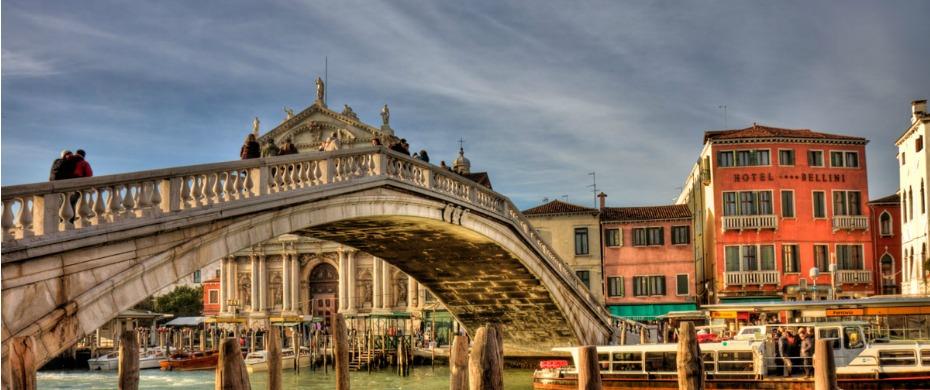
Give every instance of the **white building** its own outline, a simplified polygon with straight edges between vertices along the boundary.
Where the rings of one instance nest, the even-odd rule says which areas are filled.
[[[900,186],[898,192],[901,200],[902,240],[902,294],[927,294],[926,278],[928,253],[928,236],[927,189],[930,167],[928,163],[928,151],[925,144],[930,117],[927,113],[927,100],[917,100],[912,103],[912,114],[910,126],[896,141],[900,166]]]

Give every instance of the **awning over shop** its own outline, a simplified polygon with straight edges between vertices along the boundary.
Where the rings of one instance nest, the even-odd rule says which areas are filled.
[[[172,320],[165,324],[165,326],[180,327],[197,327],[203,324],[205,318],[201,316],[196,317],[179,317]]]
[[[667,304],[624,305],[609,305],[608,309],[611,314],[622,317],[634,320],[655,320],[657,316],[664,315],[672,311],[692,311],[698,309],[695,303],[669,303]]]

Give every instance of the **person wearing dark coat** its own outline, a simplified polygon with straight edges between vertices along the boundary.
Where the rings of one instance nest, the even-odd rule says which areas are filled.
[[[814,352],[814,338],[812,334],[808,334],[806,330],[803,327],[799,332],[799,337],[801,338],[800,351],[801,362],[805,376],[811,376],[813,371],[812,368],[812,360]]]
[[[419,159],[423,161],[428,163],[430,161],[426,150],[421,150],[419,153]]]
[[[787,330],[783,330],[778,340],[778,350],[782,360],[783,364],[783,377],[789,377],[792,371],[791,346],[789,342],[790,332]]]
[[[286,138],[288,139],[285,139],[284,143],[281,147],[278,155],[284,155],[297,154],[298,152],[297,148],[296,147],[292,142],[290,138]]]
[[[73,177],[74,169],[74,162],[72,158],[73,154],[70,150],[62,150],[59,158],[54,160],[50,170],[49,181],[69,179]]]
[[[270,137],[266,142],[261,152],[261,157],[273,157],[279,155],[279,148],[275,145],[273,140]]]
[[[246,138],[242,147],[240,151],[240,158],[244,160],[245,159],[250,159],[257,158],[261,157],[261,152],[259,143],[258,143],[254,134],[250,133]]]

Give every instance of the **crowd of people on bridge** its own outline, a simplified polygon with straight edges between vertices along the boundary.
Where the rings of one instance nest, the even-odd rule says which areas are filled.
[[[93,177],[93,171],[90,164],[86,159],[86,152],[82,149],[78,149],[74,154],[69,150],[62,150],[59,158],[54,160],[50,170],[49,179],[51,181],[87,177]]]

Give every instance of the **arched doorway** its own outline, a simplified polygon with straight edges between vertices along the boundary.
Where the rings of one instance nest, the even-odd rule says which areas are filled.
[[[882,283],[882,294],[897,294],[897,286],[896,282],[894,261],[891,255],[886,252],[881,258],[880,262]]]
[[[338,305],[338,272],[335,267],[327,263],[322,263],[313,268],[310,273],[309,288],[311,307],[311,313],[313,316],[322,317],[324,326],[328,329],[331,324],[332,315],[337,311]]]

